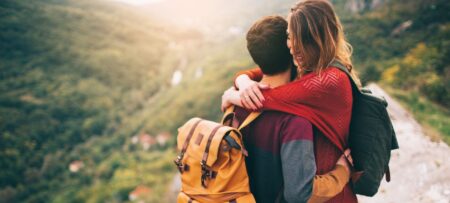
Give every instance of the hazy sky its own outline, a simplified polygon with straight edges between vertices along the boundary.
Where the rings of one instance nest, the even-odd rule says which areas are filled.
[[[142,5],[146,5],[154,3],[156,3],[164,1],[165,0],[112,0],[115,1],[122,2],[127,4],[139,6]]]

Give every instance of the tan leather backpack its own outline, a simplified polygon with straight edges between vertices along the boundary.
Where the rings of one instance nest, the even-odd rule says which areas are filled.
[[[177,199],[177,203],[253,203],[256,201],[250,191],[249,184],[249,180],[245,163],[245,157],[247,154],[242,139],[242,134],[238,131],[247,125],[255,119],[260,113],[254,112],[249,115],[238,129],[232,106],[226,112],[221,123],[205,120],[198,118],[193,118],[178,129],[177,146],[180,153],[175,162],[181,175],[182,187]]]

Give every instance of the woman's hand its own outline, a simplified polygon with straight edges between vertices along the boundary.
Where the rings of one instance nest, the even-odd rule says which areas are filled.
[[[350,149],[346,149],[348,150],[345,150],[343,155],[339,158],[336,164],[337,165],[341,165],[345,167],[349,173],[349,175],[352,171],[353,165],[353,161],[350,152],[351,152]]]
[[[245,108],[253,110],[257,110],[263,107],[262,102],[264,102],[264,97],[261,91],[263,89],[267,89],[270,87],[267,85],[256,82],[252,80],[246,75],[241,75],[236,78],[236,85],[239,89],[239,95],[241,99],[242,104]]]
[[[222,96],[222,101],[221,108],[222,112],[225,112],[227,108],[234,104],[235,105],[246,108],[242,105],[242,103],[239,94],[239,92],[233,87],[231,87],[224,92]]]

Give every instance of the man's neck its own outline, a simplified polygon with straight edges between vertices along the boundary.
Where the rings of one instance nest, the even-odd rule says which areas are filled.
[[[288,71],[274,75],[263,75],[263,77],[260,83],[267,84],[272,88],[273,88],[286,84],[290,82],[290,71]]]

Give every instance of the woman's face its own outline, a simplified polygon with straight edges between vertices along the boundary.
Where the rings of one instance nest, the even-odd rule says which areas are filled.
[[[292,47],[293,43],[292,32],[290,30],[290,22],[291,14],[289,14],[287,18],[288,23],[288,27],[286,31],[287,35],[287,46],[290,50],[290,53],[293,57],[293,61],[296,66],[298,66],[298,64],[296,60],[295,59],[294,51],[293,49],[293,45]]]
[[[286,31],[287,37],[287,45],[290,50],[291,55],[293,54],[292,43],[292,34],[289,29],[290,27],[290,20],[291,14],[289,14],[287,18],[288,26]]]

